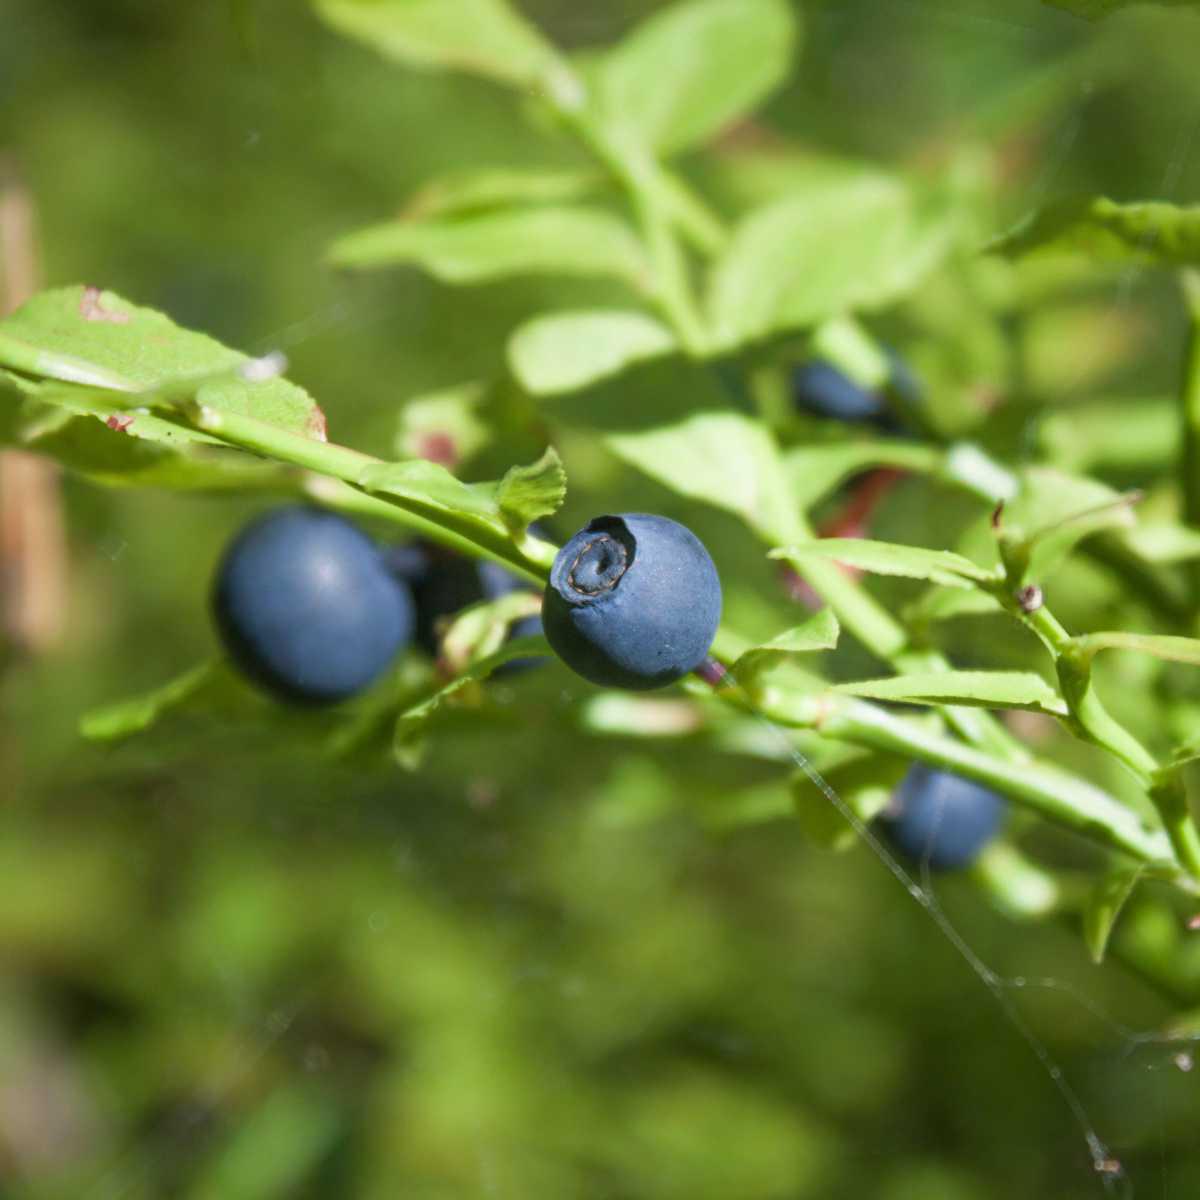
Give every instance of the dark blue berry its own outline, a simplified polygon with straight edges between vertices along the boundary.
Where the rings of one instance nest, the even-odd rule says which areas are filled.
[[[668,518],[643,513],[597,517],[571,539],[556,556],[542,602],[545,634],[555,652],[576,672],[596,684],[639,690],[662,687],[696,669],[706,657],[721,616],[721,588],[717,571],[705,547],[687,528]]]
[[[411,543],[391,548],[385,552],[389,567],[407,581],[412,591],[416,612],[415,641],[433,657],[439,651],[439,633],[445,619],[482,600],[493,600],[517,590],[532,590],[527,582],[498,564],[487,560],[477,561],[436,545]],[[510,638],[541,634],[541,617],[531,615],[514,623],[509,632]],[[501,667],[495,674],[511,674],[542,662],[539,658],[517,659]]]
[[[212,601],[217,628],[233,661],[255,682],[281,699],[304,704],[333,703],[360,692],[382,673],[412,636],[414,616],[410,589],[386,567],[379,550],[368,536],[341,516],[310,507],[296,506],[273,511],[247,525],[228,548],[218,567]]]
[[[1007,801],[988,788],[954,774],[916,763],[908,772],[897,789],[891,806],[880,819],[887,836],[894,846],[915,864],[926,863],[933,870],[952,870],[969,866],[997,833],[1007,811]]]
[[[891,374],[886,388],[880,391],[863,388],[838,369],[824,360],[814,359],[793,368],[791,379],[792,398],[797,409],[818,417],[853,424],[870,425],[887,432],[901,432],[904,425],[888,402],[887,393],[891,392],[906,405],[916,404],[917,384],[910,370],[894,355],[889,355]]]
[[[814,360],[799,365],[793,369],[791,381],[793,399],[797,408],[816,416],[845,422],[862,423],[876,421],[885,411],[887,406],[879,394],[861,387],[832,365],[822,360]]]

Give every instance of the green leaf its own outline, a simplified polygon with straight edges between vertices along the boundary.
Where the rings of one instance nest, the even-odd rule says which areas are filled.
[[[164,715],[195,697],[200,691],[218,679],[224,665],[217,659],[196,666],[169,682],[141,695],[104,705],[88,712],[80,720],[80,733],[88,740],[102,742],[121,740],[149,728]]]
[[[405,204],[402,217],[410,221],[423,221],[521,205],[553,204],[576,199],[597,188],[602,179],[597,173],[579,170],[526,169],[502,167],[484,167],[461,170],[435,178],[424,184]]]
[[[1062,9],[1077,16],[1094,21],[1110,15],[1122,9],[1136,5],[1154,3],[1160,6],[1183,7],[1199,7],[1198,0],[1042,0],[1045,4]]]
[[[729,348],[784,330],[810,327],[849,310],[871,310],[890,304],[912,289],[947,254],[957,225],[946,205],[919,197],[899,179],[882,173],[855,171],[806,193],[791,196],[751,212],[737,228],[727,250],[715,268],[708,304],[717,344]]]
[[[797,30],[794,14],[785,0],[690,0],[672,5],[648,19],[616,47],[590,65],[602,120],[611,127],[634,132],[646,146],[672,154],[707,140],[737,118],[751,111],[786,78],[794,51]]]
[[[74,285],[42,292],[0,322],[0,364],[25,375],[129,392],[152,392],[161,386],[197,378],[196,399],[211,408],[246,415],[294,432],[325,440],[325,420],[318,406],[302,389],[278,377],[255,383],[235,370],[252,360],[202,334],[183,329],[161,313],[134,305],[110,292]]]
[[[784,452],[783,463],[796,504],[803,510],[810,507],[848,478],[866,469],[876,467],[892,467],[908,470],[933,471],[937,465],[940,456],[931,448],[913,443],[892,440],[875,442],[850,442],[821,445],[800,445]]]
[[[450,284],[468,284],[521,275],[553,275],[621,278],[637,290],[646,287],[649,271],[638,242],[628,224],[603,210],[584,207],[547,207],[487,212],[453,220],[395,221],[379,224],[342,236],[330,247],[329,258],[337,266],[367,270],[409,263]]]
[[[1114,470],[1124,473],[1160,470],[1177,457],[1180,425],[1176,400],[1172,397],[1139,397],[1077,404],[1046,413],[1039,418],[1037,430],[1038,441],[1047,456],[1063,469],[1080,473]]]
[[[148,412],[133,414],[102,405],[99,412],[77,413],[66,407],[52,409],[24,425],[15,441],[29,450],[54,459],[68,469],[104,485],[189,490],[263,490],[294,492],[298,486],[295,473],[278,464],[263,462],[253,456],[211,445],[210,439],[184,429]]]
[[[424,460],[412,460],[404,462],[371,464],[363,468],[357,479],[358,484],[369,491],[419,501],[448,513],[462,513],[498,521],[499,515],[495,500],[496,484],[466,484],[438,464]]]
[[[579,710],[580,724],[588,732],[611,736],[638,738],[657,738],[690,736],[705,726],[705,709],[690,700],[650,698],[629,693],[605,691],[586,698]]]
[[[773,550],[769,557],[788,560],[795,565],[807,558],[826,558],[872,573],[920,579],[950,587],[968,588],[995,580],[993,574],[965,557],[950,551],[929,549],[863,539],[825,538]]]
[[[905,608],[904,623],[910,626],[920,626],[964,616],[987,615],[1004,612],[1003,607],[995,596],[983,591],[967,591],[956,588],[941,588],[934,586]]]
[[[1123,532],[1120,539],[1140,557],[1149,562],[1167,565],[1200,560],[1200,531],[1179,524],[1158,523],[1150,525],[1139,525]]]
[[[457,614],[442,639],[442,653],[447,671],[456,675],[464,671],[474,663],[493,654],[501,648],[513,623],[528,617],[540,614],[542,599],[540,594],[531,590],[520,589],[491,600],[472,605]]]
[[[699,412],[674,425],[656,428],[643,433],[609,434],[604,442],[616,455],[679,494],[737,513],[769,542],[783,541],[794,524],[796,511],[774,439],[761,424],[733,410]]]
[[[1001,517],[1001,535],[1014,545],[1023,542],[1028,561],[1026,577],[1041,581],[1085,538],[1104,529],[1130,529],[1135,522],[1131,506],[1134,498],[1095,480],[1058,471],[1052,468],[1034,467],[1021,472],[1019,493],[1005,505]]]
[[[1015,228],[993,240],[985,249],[1015,258],[1036,251],[1076,252],[1103,261],[1131,261],[1169,265],[1200,265],[1200,206],[1184,207],[1156,201],[1119,203],[1103,197],[1077,197],[1055,201],[1026,217]]]
[[[674,336],[660,321],[638,311],[612,310],[592,310],[549,314],[531,319],[517,329],[508,343],[508,361],[513,372],[524,388],[535,395],[550,395],[576,391],[602,379],[617,375],[636,363],[673,353],[678,349]]]
[[[1165,660],[1200,666],[1200,640],[1191,638],[1168,635],[1152,635],[1115,631],[1086,634],[1072,639],[1072,645],[1085,661],[1089,661],[1099,652],[1112,649],[1134,651]]]
[[[767,642],[749,649],[739,656],[731,668],[735,677],[742,686],[751,686],[756,676],[766,667],[781,657],[834,649],[837,644],[840,632],[837,620],[830,608],[823,608],[800,625],[784,632]]]
[[[1121,867],[1107,873],[1098,880],[1090,894],[1082,915],[1083,936],[1093,962],[1099,964],[1103,961],[1112,930],[1121,911],[1131,895],[1142,874],[1142,867]]]
[[[315,12],[335,29],[368,45],[387,57],[419,67],[457,70],[486,76],[520,88],[540,84],[559,62],[556,50],[504,0],[314,0]]]
[[[1009,671],[950,671],[922,673],[836,685],[834,690],[845,694],[885,701],[937,705],[962,705],[979,707],[1021,709],[1061,717],[1067,713],[1066,704],[1041,677],[1031,672]]]
[[[1062,890],[1054,874],[1022,855],[1016,847],[1004,840],[995,840],[985,848],[971,870],[971,877],[982,886],[998,910],[1014,920],[1043,919],[1053,914],[1062,901]]]
[[[505,526],[515,537],[521,535],[533,522],[551,515],[560,508],[565,498],[567,484],[565,470],[557,450],[551,445],[536,463],[511,468],[498,483],[496,493],[496,503]]]
[[[324,1090],[316,1086],[306,1087],[284,1085],[268,1092],[266,1099],[242,1116],[205,1157],[187,1192],[191,1200],[218,1200],[234,1196],[242,1200],[273,1200],[298,1193],[336,1143],[346,1121],[345,1110]]]
[[[423,742],[432,722],[446,703],[458,695],[471,685],[486,679],[499,667],[516,659],[553,655],[544,637],[535,635],[515,639],[507,643],[499,650],[471,664],[459,675],[434,693],[400,714],[397,720],[393,740],[393,751],[398,762],[408,769],[417,769],[423,754]]]

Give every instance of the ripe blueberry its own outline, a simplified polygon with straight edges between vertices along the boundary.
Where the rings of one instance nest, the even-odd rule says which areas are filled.
[[[543,602],[544,631],[553,650],[575,671],[593,683],[642,691],[666,685],[692,671],[704,660],[717,629],[721,610],[721,588],[717,571],[705,547],[687,528],[668,518],[644,513],[597,517],[569,540],[555,558]]]
[[[406,585],[387,569],[377,547],[365,533],[338,515],[307,506],[291,506],[274,511],[248,524],[227,548],[217,571],[211,603],[218,631],[231,657],[250,678],[281,699],[304,704],[332,703],[356,694],[378,677],[412,636],[414,616],[411,595]]]
[[[931,870],[952,870],[969,866],[998,831],[1007,810],[1006,801],[994,792],[979,784],[951,773],[916,764],[910,769],[896,790],[892,806],[880,819],[889,839],[897,849],[915,863],[927,862]]]
[[[891,369],[887,387],[879,391],[863,388],[834,366],[824,360],[816,359],[795,366],[791,376],[791,392],[795,408],[815,416],[852,424],[871,425],[885,432],[898,433],[903,431],[904,423],[889,404],[886,392],[891,393],[905,410],[917,407],[919,389],[914,376],[904,363],[894,354],[889,354]]]
[[[439,624],[468,606],[483,600],[493,600],[517,590],[529,589],[529,584],[497,563],[484,560],[474,560],[433,544],[411,543],[391,548],[385,552],[389,567],[410,584],[415,604],[415,641],[433,657],[439,650]],[[541,617],[531,615],[515,622],[509,630],[510,638],[541,634]],[[541,663],[541,658],[516,659],[498,669],[497,675],[510,674]]]

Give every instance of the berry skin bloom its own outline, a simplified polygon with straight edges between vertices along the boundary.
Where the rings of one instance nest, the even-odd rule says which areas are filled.
[[[916,864],[926,863],[934,871],[962,869],[972,864],[984,848],[997,834],[1007,812],[1007,803],[1001,796],[981,785],[951,773],[915,763],[897,788],[891,808],[879,819],[890,842],[906,857]]]
[[[332,704],[361,692],[380,675],[411,639],[415,620],[409,587],[387,569],[378,547],[361,529],[338,515],[307,506],[291,506],[273,511],[247,525],[227,548],[217,568],[211,605],[218,632],[231,658],[250,679],[281,700],[306,705]]]
[[[695,670],[705,659],[721,618],[721,588],[717,571],[705,547],[686,527],[665,517],[647,514],[599,515],[569,540],[555,558],[543,601],[543,623],[549,644],[568,666],[588,680],[600,685],[645,691],[664,686]]]

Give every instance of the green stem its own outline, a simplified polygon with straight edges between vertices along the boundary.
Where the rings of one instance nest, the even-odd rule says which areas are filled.
[[[168,409],[180,423],[215,437],[229,445],[331,477],[378,501],[377,516],[387,513],[410,528],[459,550],[469,545],[471,552],[488,557],[542,584],[549,573],[546,553],[538,548],[548,545],[531,538],[520,548],[501,529],[493,529],[481,520],[411,497],[374,493],[360,482],[366,470],[382,465],[382,460],[352,449],[304,436],[248,416],[193,403]]]
[[[729,236],[721,220],[687,184],[661,164],[657,164],[657,186],[672,219],[682,235],[695,250],[707,257],[716,257],[727,247]]]
[[[648,173],[638,172],[630,185],[631,195],[652,265],[654,296],[664,315],[670,322],[684,350],[692,356],[701,356],[706,349],[709,339],[705,323],[693,297],[686,259],[675,237],[666,211]]]
[[[801,576],[828,605],[838,619],[870,652],[902,674],[906,672],[948,670],[951,664],[938,651],[911,646],[905,628],[854,579],[835,563],[809,557],[794,566]],[[968,741],[1012,762],[1021,762],[1028,758],[1026,751],[995,718],[982,709],[950,706],[943,710],[948,721]],[[784,543],[812,540],[816,535],[805,516],[797,511],[789,518],[788,529],[780,530]]]
[[[889,753],[898,754],[973,779],[1008,796],[1051,821],[1129,855],[1138,861],[1156,864],[1190,891],[1196,888],[1186,877],[1174,854],[1171,839],[1162,831],[1146,825],[1134,812],[1098,788],[1048,764],[1029,759],[1021,763],[999,760],[986,752],[892,714],[868,702],[832,693],[798,698],[766,694],[761,706],[762,714],[779,724],[810,729],[829,737]]]
[[[1181,774],[1177,771],[1167,770],[1160,773],[1148,792],[1155,804],[1179,861],[1185,865],[1193,877],[1200,879],[1200,836],[1191,815],[1184,783]]]
[[[1063,697],[1068,707],[1070,724],[1078,736],[1115,756],[1133,771],[1143,786],[1148,788],[1158,767],[1157,761],[1141,742],[1108,712],[1095,689],[1092,676],[1090,655],[1074,641],[1063,626],[1044,605],[1025,613],[1006,596],[1002,598],[1011,611],[1038,636],[1052,656]]]
[[[673,220],[684,219],[693,233],[712,246],[722,231],[706,220],[707,212],[678,184],[671,181],[653,155],[639,143],[636,135],[622,139],[600,123],[588,109],[582,81],[575,80],[576,87],[551,94],[561,118],[583,147],[598,160],[626,193],[636,213],[652,267],[651,296],[676,333],[684,350],[691,355],[702,355],[709,341],[706,326],[693,296],[685,258],[674,234]]]
[[[1181,446],[1180,479],[1184,518],[1189,526],[1200,528],[1200,271],[1190,270],[1182,273],[1181,281],[1188,312],[1188,326],[1180,391]],[[1193,595],[1200,594],[1200,570],[1194,564],[1190,572]]]

